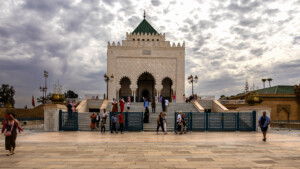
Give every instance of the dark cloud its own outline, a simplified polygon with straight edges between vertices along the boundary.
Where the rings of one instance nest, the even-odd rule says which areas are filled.
[[[300,36],[295,36],[297,37],[294,37],[292,44],[295,45],[300,45]]]
[[[161,2],[158,0],[151,0],[151,4],[154,6],[156,6],[156,7],[161,5]]]
[[[26,0],[23,6],[24,9],[35,11],[37,15],[41,15],[45,18],[51,18],[56,14],[58,13],[60,9],[68,9],[70,6],[70,0],[62,0],[64,1],[58,0],[50,0],[52,1],[44,0]]]
[[[254,1],[244,0],[243,2],[239,3],[238,3],[235,1],[231,1],[231,3],[228,7],[228,9],[232,11],[237,13],[242,14],[248,13],[254,11],[261,5],[259,1]]]
[[[251,32],[249,30],[239,27],[231,27],[230,30],[231,32],[240,36],[241,37],[243,38],[241,39],[247,39],[251,36]]]
[[[258,57],[261,56],[262,56],[263,52],[264,54],[264,49],[262,48],[254,48],[256,49],[252,49],[251,48],[250,53]]]
[[[253,28],[254,27],[256,27],[260,22],[260,20],[258,19],[247,19],[243,18],[245,19],[241,19],[239,23],[239,25]]]

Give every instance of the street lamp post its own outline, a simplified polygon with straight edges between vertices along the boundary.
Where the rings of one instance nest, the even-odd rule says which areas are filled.
[[[109,78],[109,75],[108,77],[106,73],[104,76],[104,79],[107,84],[106,95],[106,99],[108,99],[108,83],[109,81],[112,82],[114,78],[113,73]]]
[[[189,84],[192,84],[192,95],[194,98],[193,84],[196,83],[197,83],[198,79],[197,74],[196,76],[190,75],[189,77],[188,75],[188,80]]]
[[[43,104],[47,103],[46,102],[47,92],[47,84],[48,72],[46,71],[44,71],[45,85],[46,86],[40,87],[40,91],[43,92]]]

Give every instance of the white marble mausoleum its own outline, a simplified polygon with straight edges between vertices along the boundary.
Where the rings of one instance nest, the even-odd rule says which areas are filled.
[[[182,97],[185,92],[185,43],[179,44],[181,43],[176,44],[166,40],[165,33],[158,33],[143,16],[144,18],[134,31],[126,34],[126,39],[121,42],[108,42],[107,55],[107,75],[109,76],[113,75],[113,80],[108,80],[108,99],[110,100],[114,98],[118,99],[122,97],[126,97],[131,96],[133,101],[140,101],[142,97],[148,98],[151,102],[156,96],[162,96],[170,99],[173,94],[176,94],[176,102],[179,103],[184,102]]]

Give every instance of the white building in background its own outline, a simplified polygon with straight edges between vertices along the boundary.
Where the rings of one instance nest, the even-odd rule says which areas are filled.
[[[176,99],[178,103],[184,102],[182,97],[185,92],[185,43],[171,44],[170,41],[166,41],[165,34],[159,33],[147,22],[144,14],[144,18],[134,31],[130,33],[126,33],[126,40],[122,40],[122,43],[108,42],[107,57],[107,74],[109,77],[113,75],[113,81],[108,81],[108,99],[110,100],[114,98],[118,99],[122,97],[126,97],[131,96],[133,101],[139,101],[144,97],[152,101],[155,96],[162,96],[167,98],[171,98],[173,94],[176,94]]]

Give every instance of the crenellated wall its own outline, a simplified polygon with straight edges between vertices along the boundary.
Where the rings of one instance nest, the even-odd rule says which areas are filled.
[[[136,94],[138,86],[138,80],[141,75],[146,72],[153,76],[155,83],[155,94],[160,96],[163,86],[161,81],[165,78],[170,78],[172,82],[172,90],[177,96],[177,102],[183,102],[184,87],[185,71],[185,43],[172,44],[168,41],[165,40],[165,34],[144,34],[126,33],[126,39],[121,42],[108,42],[107,57],[107,73],[109,76],[114,75],[114,80],[108,82],[108,97],[110,101],[113,98],[118,98],[119,92],[121,87],[120,80],[124,77],[128,77],[130,81],[130,88],[133,96]]]

